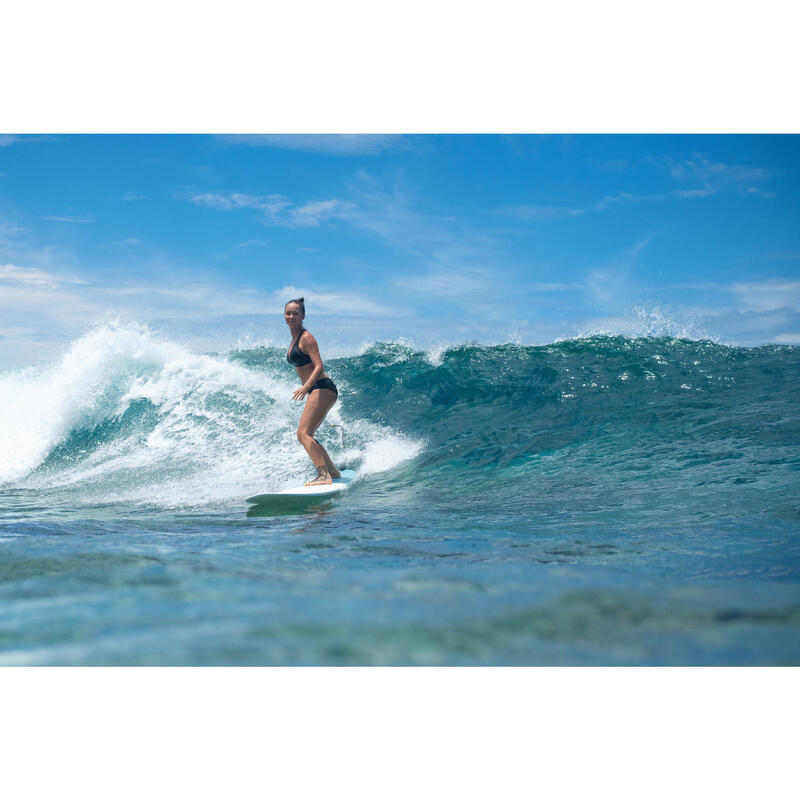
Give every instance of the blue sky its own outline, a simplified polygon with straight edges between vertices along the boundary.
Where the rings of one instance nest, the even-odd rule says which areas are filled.
[[[540,343],[591,332],[688,334],[737,343],[800,343],[800,136],[685,135],[531,136],[473,135],[400,136],[0,135],[0,369],[46,360],[95,323],[117,319],[142,323],[201,350],[224,350],[236,344],[289,341],[280,316],[284,300],[301,293],[307,298],[308,323],[330,355],[350,352],[367,342],[398,338],[426,347],[466,341]]]

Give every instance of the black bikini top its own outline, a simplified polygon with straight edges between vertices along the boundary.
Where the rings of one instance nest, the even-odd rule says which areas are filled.
[[[301,330],[289,351],[287,358],[288,362],[296,366],[302,366],[311,363],[311,360],[309,356],[301,351],[298,344],[300,338],[305,329],[301,328]]]

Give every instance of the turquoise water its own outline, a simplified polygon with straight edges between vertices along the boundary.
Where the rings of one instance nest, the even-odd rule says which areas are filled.
[[[294,434],[301,407],[290,400],[297,381],[282,348],[267,347],[203,356],[137,328],[94,329],[51,365],[0,374],[0,664],[144,664],[439,665],[800,664],[800,347],[745,348],[670,338],[597,337],[536,346],[464,344],[431,354],[395,343],[376,343],[357,355],[325,361],[341,399],[317,436],[339,464],[358,470],[358,480],[339,498],[294,506],[247,507],[245,496],[297,485],[312,473]]]

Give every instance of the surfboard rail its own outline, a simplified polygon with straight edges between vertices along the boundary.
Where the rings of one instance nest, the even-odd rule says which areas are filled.
[[[294,487],[275,492],[262,493],[246,498],[246,502],[253,505],[266,503],[278,499],[284,499],[292,497],[302,498],[324,497],[337,494],[345,490],[352,483],[357,473],[353,470],[341,470],[341,478],[334,479],[333,483],[311,486],[304,486]]]

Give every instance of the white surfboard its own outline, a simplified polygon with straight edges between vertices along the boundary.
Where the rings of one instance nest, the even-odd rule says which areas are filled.
[[[336,494],[346,489],[356,476],[356,472],[352,470],[341,470],[341,477],[333,480],[333,484],[326,484],[294,487],[277,492],[258,494],[247,498],[246,502],[252,504],[263,504],[278,499],[284,499],[292,497],[323,497]]]

